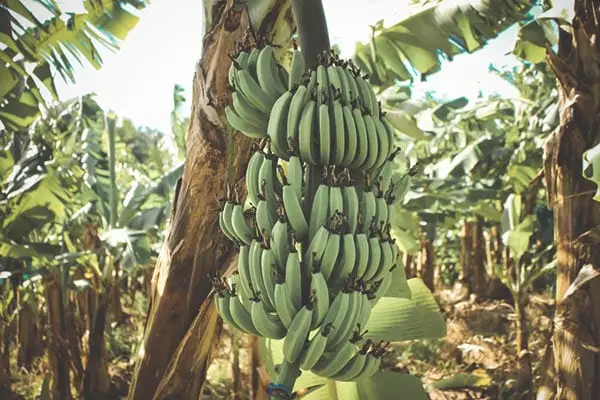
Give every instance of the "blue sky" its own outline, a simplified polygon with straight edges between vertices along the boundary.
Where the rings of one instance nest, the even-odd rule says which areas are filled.
[[[192,82],[195,65],[201,54],[202,49],[203,13],[201,0],[153,0],[150,5],[140,13],[141,19],[117,53],[104,52],[104,66],[97,71],[90,67],[80,69],[76,75],[77,83],[73,85],[59,84],[59,96],[64,99],[94,91],[101,105],[131,119],[137,124],[156,128],[166,133],[170,132],[170,120],[173,86],[178,83],[186,88],[188,100],[191,95]],[[500,66],[504,64],[512,65],[517,61],[509,54],[517,31],[512,28],[493,41],[489,46],[471,55],[461,55],[424,83],[418,83],[415,88],[417,93],[432,89],[441,96],[454,97],[462,96],[476,97],[480,89],[485,93],[499,92],[507,96],[515,95],[514,91],[498,78],[487,72],[490,63]],[[323,0],[332,44],[338,44],[342,51],[342,56],[351,57],[356,41],[366,41],[370,33],[369,25],[383,18],[386,26],[390,25],[407,15],[407,0],[367,0],[350,2],[346,0]],[[63,0],[64,5],[74,0]],[[560,2],[568,0],[554,0]]]

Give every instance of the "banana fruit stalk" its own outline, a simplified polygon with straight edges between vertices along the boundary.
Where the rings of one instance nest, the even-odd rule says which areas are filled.
[[[233,328],[249,334],[283,340],[283,360],[276,382],[293,383],[302,369],[327,378],[348,381],[369,377],[378,370],[386,344],[364,341],[360,331],[368,322],[372,308],[386,293],[392,283],[391,271],[397,266],[398,250],[390,234],[394,196],[393,159],[395,155],[393,130],[381,110],[375,94],[356,66],[331,54],[323,54],[316,69],[306,70],[306,64],[299,49],[293,50],[289,72],[274,59],[272,46],[242,50],[234,57],[229,73],[229,83],[233,89],[232,102],[225,111],[230,126],[256,140],[245,174],[247,198],[241,199],[237,190],[229,189],[217,218],[222,233],[239,248],[238,269],[228,282],[219,277],[212,278],[215,289],[215,304],[220,317]]]

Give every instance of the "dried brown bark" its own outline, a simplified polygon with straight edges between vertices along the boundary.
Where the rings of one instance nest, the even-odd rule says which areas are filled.
[[[60,271],[56,268],[46,277],[45,290],[49,323],[49,334],[48,357],[51,374],[50,392],[52,399],[71,400],[69,368],[69,353],[66,329],[66,323],[64,305],[62,299],[62,289]]]
[[[426,235],[422,235],[421,240],[421,247],[419,257],[419,270],[420,276],[427,287],[433,292],[435,291],[434,279],[435,269],[435,253],[432,241],[427,238]]]
[[[105,339],[104,334],[107,323],[108,305],[107,292],[97,289],[97,295],[96,306],[92,318],[93,324],[90,326],[88,344],[89,343],[88,357],[83,379],[83,398],[87,400],[108,399],[112,397],[110,379],[108,373],[108,364]]]
[[[26,369],[30,369],[35,358],[39,357],[43,354],[42,339],[39,331],[32,304],[22,301],[22,289],[18,292],[20,307],[17,324],[17,365]]]
[[[565,293],[583,266],[588,263],[597,268],[600,246],[595,240],[585,242],[577,240],[581,235],[600,224],[600,205],[591,198],[596,186],[582,177],[582,153],[600,141],[598,118],[600,111],[600,47],[598,43],[600,28],[597,18],[597,11],[600,7],[600,0],[575,0],[575,14],[572,33],[561,29],[558,54],[548,54],[548,60],[558,79],[560,126],[548,139],[545,147],[544,162],[544,172],[549,201],[554,213],[554,234],[557,245],[557,276],[555,326],[552,340],[555,372],[555,382],[546,382],[538,394],[538,399],[549,398],[554,394],[556,399],[581,400],[597,399],[600,394],[600,353],[596,350],[600,341],[600,282],[596,279],[583,286],[568,298],[564,298]]]
[[[472,279],[471,283],[472,287],[472,293],[479,297],[483,297],[485,294],[487,286],[487,279],[485,265],[484,261],[485,257],[484,250],[485,252],[483,233],[483,219],[479,216],[476,221],[472,226],[472,244],[470,256],[471,260],[470,264],[472,272]]]
[[[252,21],[260,26],[252,31],[246,7],[229,0],[216,2],[205,1],[205,23],[207,27],[203,45],[203,55],[196,68],[191,119],[186,139],[187,149],[185,168],[177,189],[167,236],[153,275],[150,306],[138,360],[128,398],[141,400],[174,398],[198,400],[209,363],[211,352],[220,334],[219,319],[212,303],[210,282],[205,276],[210,272],[223,272],[235,256],[234,248],[221,233],[218,227],[218,198],[224,194],[226,181],[232,184],[242,181],[249,156],[251,140],[238,133],[229,141],[223,114],[224,107],[230,100],[227,73],[237,44],[253,32],[287,48],[294,24],[289,2],[282,0],[274,0],[262,21]]]
[[[472,278],[473,276],[472,259],[471,255],[473,246],[473,226],[472,222],[464,221],[460,238],[460,253],[461,271],[459,280],[464,287],[466,288],[469,295],[472,293]]]

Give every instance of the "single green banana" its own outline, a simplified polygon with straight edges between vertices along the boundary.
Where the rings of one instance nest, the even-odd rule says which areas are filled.
[[[364,233],[358,233],[355,237],[355,246],[357,253],[356,262],[354,266],[353,274],[357,279],[361,279],[365,273],[367,269],[369,261],[369,244],[367,235]]]
[[[329,204],[327,218],[330,218],[338,212],[346,215],[346,212],[343,206],[343,200],[342,191],[341,187],[337,186],[329,187]]]
[[[377,179],[379,182],[383,191],[386,192],[390,186],[393,172],[393,161],[386,161],[383,165],[378,175],[377,174]]]
[[[321,272],[313,272],[311,275],[310,291],[314,294],[315,300],[314,313],[313,311],[310,327],[311,330],[320,326],[328,311],[330,302],[329,297],[329,290],[325,278]]]
[[[317,231],[326,224],[329,210],[328,211],[330,189],[328,185],[322,184],[316,190],[311,210],[309,225],[309,238],[312,240],[315,236]]]
[[[305,217],[299,200],[294,189],[291,185],[284,185],[282,191],[283,203],[290,226],[294,230],[298,241],[303,241],[307,236],[309,231],[309,227]]]
[[[353,381],[356,377],[360,376],[361,371],[363,371],[367,360],[367,353],[361,349],[356,354],[340,371],[330,377],[332,380],[341,381]]]
[[[238,241],[238,240],[234,233],[230,231],[229,230],[228,226],[226,224],[225,219],[226,217],[223,209],[219,214],[219,226],[224,235],[230,240],[235,243],[239,242]],[[230,218],[229,216],[227,221],[228,223],[230,222]]]
[[[263,247],[258,241],[254,241],[250,246],[249,253],[249,267],[250,271],[251,285],[254,290],[253,294],[258,294],[264,297],[262,298],[267,298],[267,290],[264,283],[262,273],[262,259]],[[269,311],[274,311],[274,308],[269,307]]]
[[[374,124],[372,116],[367,114],[364,117],[365,126],[367,134],[368,150],[368,155],[366,160],[362,167],[365,170],[369,171],[375,166],[378,159],[379,150],[379,141],[377,131]]]
[[[365,123],[364,117],[359,109],[355,107],[352,111],[356,128],[357,146],[357,150],[356,155],[353,161],[351,162],[350,167],[355,168],[361,168],[367,159],[369,152],[369,145]]]
[[[358,89],[360,93],[360,96],[368,110],[371,115],[376,118],[379,118],[379,109],[377,100],[374,92],[370,85],[362,76],[358,75],[355,79]]]
[[[336,66],[332,65],[331,65],[327,67],[327,73],[328,81],[330,85],[333,89],[339,93],[341,93],[342,89],[341,81],[339,76],[338,73]]]
[[[352,97],[350,93],[350,88],[348,80],[343,67],[339,66],[336,66],[338,78],[339,78],[341,88],[342,98],[344,104],[348,104],[352,101]]]
[[[249,55],[246,68],[255,81],[257,78],[257,61],[260,54],[260,49],[256,48],[254,48],[250,51]]]
[[[287,91],[281,95],[274,104],[268,120],[267,134],[271,140],[270,143],[273,153],[280,158],[287,160],[289,151],[287,136],[286,132],[287,126],[287,120],[291,101],[293,96],[291,92]]]
[[[232,318],[235,322],[241,329],[243,331],[250,334],[259,336],[260,335],[258,331],[254,325],[249,311],[247,310],[238,297],[232,297],[229,306],[230,314]]]
[[[329,238],[332,234],[325,226],[321,226],[312,239],[307,250],[304,254],[303,262],[305,267],[310,270],[317,264],[321,261],[324,255],[327,245]]]
[[[331,324],[335,330],[333,333],[328,334],[327,343],[331,343],[337,335],[338,329],[344,325],[344,320],[347,316],[350,299],[350,293],[342,291],[340,291],[335,297],[331,305],[323,322],[323,327]]]
[[[368,300],[367,295],[363,294],[361,294],[360,299],[361,299],[360,303],[361,303],[360,313],[358,318],[357,321],[357,325],[359,325],[361,329],[362,328],[366,327],[370,317],[372,307],[372,303]]]
[[[350,102],[354,101],[360,97],[360,92],[355,81],[355,79],[352,73],[346,68],[344,68],[343,71],[346,76],[346,79],[348,83],[350,96]]]
[[[274,226],[275,220],[273,219],[272,212],[267,201],[263,200],[259,200],[258,204],[256,208],[256,221],[260,232],[271,232],[272,227]]]
[[[261,132],[266,132],[267,124],[270,116],[266,114],[254,107],[249,101],[242,93],[238,92],[232,92],[232,102],[233,108],[236,112],[243,120],[248,122],[257,127],[261,128]]]
[[[392,273],[388,271],[386,273],[379,284],[378,288],[375,292],[375,298],[371,301],[374,306],[388,291],[391,285],[392,281]]]
[[[269,114],[271,109],[277,98],[270,97],[260,86],[253,76],[246,70],[238,70],[236,75],[239,87],[239,89],[254,107],[258,109],[264,113]]]
[[[344,157],[341,163],[342,166],[349,166],[356,157],[358,141],[356,124],[352,113],[352,109],[348,105],[344,105],[342,109],[344,120],[344,128],[346,136],[345,139],[345,144]]]
[[[337,260],[340,253],[340,247],[341,238],[339,234],[335,233],[331,233],[328,238],[326,246],[322,256],[320,260],[320,270],[326,281],[329,279],[334,269]]]
[[[288,329],[288,333],[283,343],[283,354],[286,361],[290,363],[295,363],[301,355],[310,330],[312,315],[314,311],[312,306],[310,303],[302,307],[294,317]]]
[[[332,117],[331,126],[333,130],[332,135],[332,155],[331,160],[334,165],[341,165],[345,157],[346,143],[346,136],[343,109],[340,100],[336,99],[332,105]]]
[[[270,312],[275,311],[275,304],[274,293],[276,282],[277,266],[274,257],[272,248],[267,248],[262,250],[261,259],[261,273],[265,292],[262,295],[262,300],[266,309]]]
[[[310,93],[305,85],[299,85],[292,97],[289,107],[289,110],[287,118],[286,131],[288,143],[292,141],[299,144],[299,126],[304,109],[310,98]]]
[[[329,281],[335,283],[343,282],[349,277],[353,270],[357,256],[357,250],[356,250],[354,234],[350,233],[342,235],[341,249],[339,252],[339,256],[336,263]]]
[[[378,155],[377,160],[375,163],[374,168],[380,168],[387,160],[390,156],[392,150],[393,142],[391,142],[386,129],[384,125],[379,118],[372,118],[373,122],[375,126],[378,137]]]
[[[274,184],[276,180],[275,174],[276,172],[277,161],[271,157],[266,157],[261,166],[259,170],[259,192],[268,203],[271,210],[276,207],[278,203],[275,194],[275,186]],[[276,217],[276,213],[271,211],[271,216],[272,218]]]
[[[360,313],[360,292],[351,292],[349,299],[347,312],[343,320],[343,323],[328,342],[327,350],[336,349],[351,338],[357,326],[356,324]]]
[[[350,341],[347,341],[338,352],[333,353],[325,353],[314,366],[311,371],[319,376],[327,378],[332,376],[341,370],[357,352],[355,344]]]
[[[306,70],[305,60],[300,50],[293,50],[290,66],[288,85],[288,90],[290,90],[300,83],[304,74]]]
[[[266,126],[255,125],[248,120],[244,120],[235,110],[232,106],[227,106],[225,109],[226,118],[230,125],[235,129],[241,132],[247,136],[254,139],[260,139],[266,137]]]
[[[320,105],[318,110],[319,124],[318,134],[319,146],[320,151],[319,154],[319,164],[324,165],[329,165],[330,161],[331,149],[331,131],[329,112],[329,107],[327,103],[325,103]]]
[[[358,224],[359,203],[359,199],[356,190],[355,186],[349,185],[342,188],[341,190],[343,205],[344,215],[346,216],[348,231],[350,233],[356,233]]]
[[[223,224],[225,229],[224,232],[226,232],[236,239],[233,241],[238,241],[237,236],[233,227],[232,222],[232,218],[233,212],[235,205],[233,202],[227,201],[224,206],[222,211],[223,219]]]
[[[383,197],[375,197],[376,206],[376,210],[375,214],[377,219],[378,226],[385,226],[389,223],[388,207],[386,199]]]
[[[256,68],[258,81],[262,89],[271,97],[277,99],[286,90],[280,81],[279,71],[278,71],[273,52],[273,46],[268,45],[261,49],[258,58]]]
[[[359,228],[360,231],[366,233],[370,233],[371,225],[376,214],[377,209],[376,202],[376,198],[374,193],[372,189],[363,192],[360,200],[360,211],[362,215],[363,219],[363,224]]]
[[[367,269],[365,273],[362,277],[363,281],[367,282],[371,280],[375,275],[377,273],[381,257],[381,252],[380,239],[377,237],[370,237],[369,240],[369,264]]]
[[[292,300],[290,291],[288,285],[284,282],[276,284],[274,293],[275,307],[276,311],[285,327],[288,329],[292,321],[298,310],[295,306]]]
[[[267,312],[265,305],[262,301],[257,301],[254,299],[251,306],[251,319],[256,329],[260,334],[262,336],[274,339],[281,339],[285,337],[287,332],[279,317],[276,316]]]
[[[357,380],[357,381],[369,378],[376,373],[379,369],[381,362],[381,357],[376,357],[369,353],[363,369],[357,376],[355,376],[353,380]]]
[[[302,198],[303,188],[303,180],[304,172],[301,160],[298,156],[291,156],[288,161],[287,178],[289,184],[294,190],[299,202]]]
[[[309,371],[317,362],[324,352],[327,343],[327,339],[332,329],[334,329],[332,325],[323,324],[320,330],[316,330],[307,347],[303,352],[300,359],[300,367],[302,370]]]
[[[272,228],[272,232],[270,237],[271,247],[273,250],[273,254],[278,267],[282,270],[284,269],[287,262],[288,255],[290,251],[290,238],[288,232],[288,224],[285,220],[279,219]]]
[[[322,65],[318,65],[316,70],[316,74],[317,86],[316,85],[317,93],[317,105],[319,106],[325,103],[325,101],[329,96],[329,84],[327,75],[327,71],[326,67]],[[322,95],[325,94],[325,97]]]
[[[238,257],[238,269],[240,277],[240,283],[244,290],[248,294],[253,294],[254,290],[250,273],[250,260],[249,262],[250,246],[248,245],[242,245],[240,249]]]
[[[232,227],[237,238],[242,242],[248,245],[250,244],[254,236],[253,230],[249,227],[244,216],[243,211],[243,207],[238,204],[234,206],[231,218]]]
[[[254,152],[249,161],[248,166],[246,170],[246,183],[248,195],[248,199],[251,204],[256,207],[258,203],[258,194],[260,193],[259,172],[261,166],[265,158],[264,152],[259,151]]]
[[[318,153],[317,144],[315,141],[317,133],[317,128],[314,119],[317,112],[317,103],[313,100],[309,100],[303,110],[299,125],[299,136],[298,134],[299,150],[300,156],[303,162],[314,165],[318,164]]]
[[[289,253],[285,271],[285,282],[288,288],[293,305],[296,309],[300,309],[302,306],[302,270],[299,253],[294,250]]]

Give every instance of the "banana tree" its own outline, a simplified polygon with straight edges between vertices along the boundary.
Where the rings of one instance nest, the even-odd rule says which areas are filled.
[[[116,52],[122,42],[140,19],[132,10],[142,10],[148,3],[142,0],[112,0],[99,2],[87,0],[81,1],[85,12],[72,12],[54,0],[47,1],[37,0],[32,4],[19,0],[12,0],[0,4],[0,41],[3,45],[0,55],[2,62],[0,66],[0,121],[5,129],[15,131],[25,128],[35,120],[39,113],[39,107],[47,104],[47,93],[55,100],[57,96],[53,74],[58,73],[64,81],[73,82],[75,78],[73,64],[90,65],[97,69],[101,66],[103,60],[98,49],[105,48]]]

